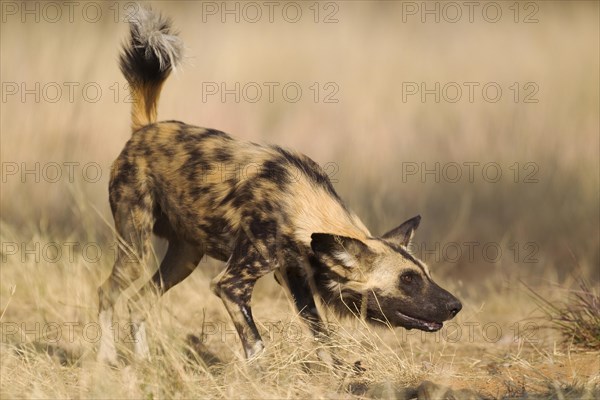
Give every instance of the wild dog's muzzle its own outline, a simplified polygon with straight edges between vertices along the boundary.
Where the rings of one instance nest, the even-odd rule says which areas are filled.
[[[461,302],[453,296],[449,295],[453,297],[445,304],[445,317],[431,320],[408,315],[403,313],[400,311],[396,311],[396,316],[402,322],[399,324],[407,329],[417,329],[430,332],[434,332],[437,331],[443,327],[443,322],[451,319],[458,314],[462,308]]]

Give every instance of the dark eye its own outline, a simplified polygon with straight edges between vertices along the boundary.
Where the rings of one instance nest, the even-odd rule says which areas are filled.
[[[406,273],[402,275],[401,276],[401,281],[406,284],[411,284],[414,280],[414,275],[411,273]]]

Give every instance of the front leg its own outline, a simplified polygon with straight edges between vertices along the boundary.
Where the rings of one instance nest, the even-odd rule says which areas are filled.
[[[257,280],[271,270],[267,258],[256,249],[261,246],[255,246],[246,238],[237,243],[224,271],[211,281],[211,288],[214,293],[221,298],[235,326],[237,332],[242,342],[246,358],[251,359],[265,348],[253,318],[250,303],[253,289]]]
[[[315,340],[322,344],[329,345],[330,337],[330,333],[326,328],[320,316],[304,271],[299,266],[279,269],[276,273],[276,280],[285,287],[287,286],[300,316],[307,324]],[[344,364],[337,358],[333,352],[329,351],[321,346],[317,351],[317,356],[325,363],[331,367],[339,368]]]
[[[251,293],[254,283],[249,284],[245,282],[245,288],[238,285],[231,285],[227,282],[223,283],[220,281],[212,285],[214,293],[220,297],[224,304],[233,322],[237,332],[242,342],[246,358],[250,359],[257,355],[264,349],[264,345],[253,318],[250,303],[250,295],[246,296],[240,296],[235,293],[239,291]]]

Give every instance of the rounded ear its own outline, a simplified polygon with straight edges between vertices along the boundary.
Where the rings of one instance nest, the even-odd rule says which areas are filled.
[[[351,268],[367,257],[373,254],[366,244],[357,239],[325,233],[313,233],[311,236],[311,247],[316,257],[322,262],[331,267],[338,265],[347,268]]]
[[[420,214],[406,221],[399,226],[393,229],[382,236],[382,238],[392,243],[397,245],[408,246],[413,238],[415,231],[419,225],[421,218]]]

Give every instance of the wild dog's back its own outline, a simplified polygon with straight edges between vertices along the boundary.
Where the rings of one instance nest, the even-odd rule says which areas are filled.
[[[201,128],[174,121],[168,121],[149,125],[135,132],[115,164],[111,203],[120,201],[122,185],[126,188],[142,185],[149,188],[155,196],[154,213],[158,221],[162,215],[169,222],[168,227],[189,241],[205,247],[208,254],[220,259],[227,259],[233,241],[242,224],[254,221],[270,221],[281,237],[297,241],[309,248],[311,234],[316,231],[325,231],[360,238],[368,237],[368,231],[352,213],[347,210],[333,188],[325,172],[313,161],[303,155],[272,146],[264,146],[236,140],[223,132]]]

